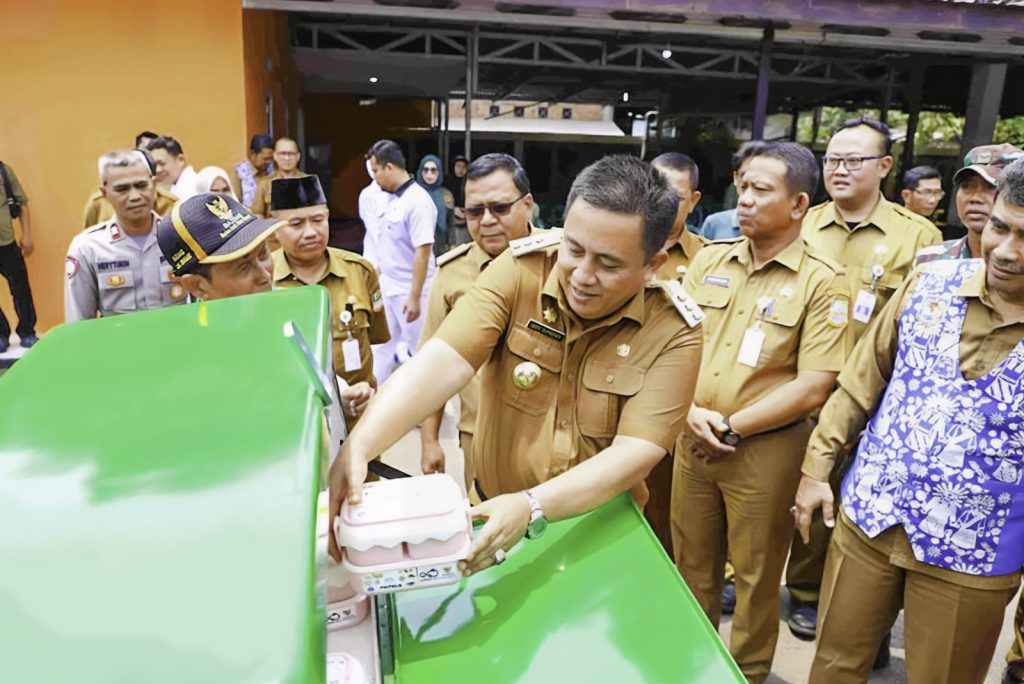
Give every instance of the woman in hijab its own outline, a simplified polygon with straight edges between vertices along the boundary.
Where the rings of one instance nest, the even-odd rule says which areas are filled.
[[[441,167],[441,160],[436,155],[427,155],[421,160],[417,174],[417,181],[431,196],[437,208],[437,223],[435,231],[434,254],[438,257],[448,249],[449,227],[451,212],[454,208],[454,198],[451,192],[442,185],[444,176]]]
[[[228,195],[237,201],[235,193],[231,186],[227,172],[222,168],[213,166],[209,166],[202,169],[198,174],[197,187],[198,193],[207,193],[209,192]]]

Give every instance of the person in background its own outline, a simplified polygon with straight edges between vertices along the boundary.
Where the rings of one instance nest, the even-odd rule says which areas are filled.
[[[196,185],[197,175],[193,167],[188,163],[180,143],[171,136],[163,136],[150,142],[146,148],[155,163],[157,183],[169,188],[170,192],[180,200],[188,199],[197,193]]]
[[[741,237],[735,198],[730,208],[717,212],[706,217],[701,227],[699,234],[706,240],[711,241]],[[763,146],[762,140],[743,143],[731,159],[733,184],[729,186],[735,191],[746,161]]]
[[[365,167],[371,182],[361,190],[358,200],[358,212],[364,228],[362,256],[379,270],[378,244],[384,210],[388,202],[388,196],[380,187],[375,180],[371,160],[365,159]]]
[[[136,149],[145,150],[149,143],[161,136],[156,133],[146,130],[136,135],[134,145]]]
[[[39,340],[35,331],[36,313],[24,259],[34,251],[27,197],[12,167],[0,161],[0,273],[7,281],[12,295],[15,312],[18,318],[16,329],[22,347],[28,349]],[[8,350],[11,330],[5,315],[0,310],[0,354]],[[13,226],[15,218],[19,222],[21,234],[20,240],[16,239]]]
[[[274,172],[273,162],[274,144],[272,136],[265,134],[256,134],[251,139],[247,159],[241,161],[231,167],[229,180],[236,196],[246,207],[251,207],[255,200],[257,188],[260,180]]]
[[[930,166],[917,166],[907,171],[902,178],[904,187],[901,193],[903,203],[906,208],[926,218],[931,218],[945,194],[942,188],[941,175],[938,170]]]
[[[275,167],[274,172],[259,179],[251,209],[254,214],[265,217],[270,216],[271,198],[271,190],[273,181],[283,178],[298,178],[308,175],[298,167],[302,157],[297,143],[294,139],[287,137],[279,137],[274,145],[273,159]],[[275,246],[276,239],[271,238],[271,247]]]
[[[88,198],[83,211],[83,228],[88,228],[111,219],[114,215],[114,210],[101,191],[97,189]],[[156,200],[154,209],[160,216],[164,216],[179,199],[169,191],[158,184]],[[135,136],[136,147],[145,157],[152,173],[156,174],[156,165],[152,158],[146,150],[145,145],[159,137],[158,135],[149,131],[145,131]]]
[[[469,243],[472,239],[468,229],[466,218],[464,214],[464,189],[465,177],[468,171],[468,161],[464,155],[455,155],[452,160],[451,189],[453,196],[454,206],[451,223],[452,233],[452,244],[459,245]],[[535,203],[535,212],[538,208]]]
[[[197,189],[200,194],[207,193],[214,193],[228,195],[237,201],[238,198],[234,191],[230,182],[228,172],[219,167],[209,166],[202,169],[197,176]]]
[[[436,257],[447,251],[449,244],[449,230],[451,215],[454,208],[454,199],[452,193],[443,185],[444,177],[441,167],[441,160],[434,155],[426,155],[420,163],[417,175],[417,183],[425,189],[433,201],[437,210],[436,226],[433,250]]]

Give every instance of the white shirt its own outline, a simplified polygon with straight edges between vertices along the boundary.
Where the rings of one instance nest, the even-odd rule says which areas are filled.
[[[374,180],[360,192],[358,203],[359,215],[365,228],[362,256],[368,260],[379,269],[379,245],[380,228],[384,212],[389,202],[389,195]]]
[[[186,167],[172,187],[171,191],[179,201],[184,201],[198,194],[198,175],[191,165]]]
[[[411,179],[394,193],[386,193],[387,202],[379,227],[377,250],[379,265],[381,290],[384,296],[408,296],[412,285],[414,255],[417,247],[433,244],[437,217],[437,208],[429,194]],[[422,292],[427,293],[436,266],[434,256],[431,250],[428,263],[428,268]]]

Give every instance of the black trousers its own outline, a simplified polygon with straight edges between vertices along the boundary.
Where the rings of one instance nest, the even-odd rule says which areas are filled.
[[[7,279],[13,299],[15,311],[18,318],[17,331],[19,337],[35,334],[36,316],[25,263],[19,247],[15,241],[8,245],[0,246],[0,274]],[[11,328],[1,309],[0,311],[0,338],[6,339],[10,336]]]

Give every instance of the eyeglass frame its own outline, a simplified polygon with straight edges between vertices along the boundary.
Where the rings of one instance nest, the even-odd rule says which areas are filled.
[[[472,207],[464,207],[464,213],[467,221],[471,219],[475,221],[482,220],[486,212],[490,211],[495,218],[507,216],[514,205],[531,193],[528,191],[522,194],[513,201],[489,204]]]
[[[947,194],[943,189],[929,191],[921,190],[917,188],[913,188],[911,191],[925,197],[943,199]]]
[[[822,165],[824,170],[834,171],[838,169],[839,165],[842,164],[848,172],[853,172],[862,169],[864,161],[883,159],[890,155],[883,155],[861,156],[855,155],[847,157],[830,157],[826,155],[822,159]],[[856,159],[856,165],[852,169],[847,163]],[[828,165],[833,162],[831,169]]]

